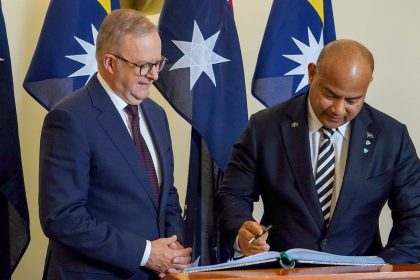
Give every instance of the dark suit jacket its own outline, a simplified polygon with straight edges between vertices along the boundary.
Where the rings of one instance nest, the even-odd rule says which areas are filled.
[[[267,225],[272,224],[268,239],[270,250],[282,251],[292,248],[304,248],[346,255],[379,255],[391,263],[420,262],[420,162],[406,127],[392,118],[365,104],[359,114],[352,122],[352,128],[345,173],[340,195],[330,225],[327,229],[323,228],[323,218],[316,192],[311,164],[307,114],[307,93],[286,102],[257,113],[252,116],[245,131],[234,148],[217,200],[221,227],[227,237],[228,243],[232,244],[243,222],[252,219],[253,202],[261,195],[264,205],[264,213],[260,224]],[[379,215],[387,200],[392,213],[394,223],[387,246],[382,248],[378,224]]]
[[[139,268],[147,241],[175,234],[182,239],[182,221],[178,195],[173,183],[173,158],[171,142],[166,115],[161,107],[149,99],[143,101],[141,105],[159,157],[162,173],[161,196],[160,206],[155,204],[151,184],[148,179],[144,165],[139,156],[125,124],[111,100],[95,76],[89,82],[86,86],[66,98],[47,114],[42,130],[40,156],[40,191],[39,196],[40,218],[43,231],[49,239],[49,244],[44,275],[44,279],[145,279],[156,276],[145,268]]]

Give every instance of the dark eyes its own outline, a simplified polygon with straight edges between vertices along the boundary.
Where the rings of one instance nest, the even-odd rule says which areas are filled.
[[[325,93],[324,95],[326,99],[331,100],[335,100],[340,98],[335,95],[331,93]],[[357,99],[345,99],[346,103],[352,105],[354,105],[358,103],[359,99],[360,98],[355,98]]]

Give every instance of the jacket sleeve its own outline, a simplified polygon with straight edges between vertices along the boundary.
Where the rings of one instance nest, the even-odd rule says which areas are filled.
[[[221,230],[224,234],[227,244],[232,248],[241,225],[246,221],[255,221],[252,216],[253,208],[253,202],[258,200],[259,196],[257,188],[257,156],[256,129],[253,116],[251,117],[248,126],[242,135],[239,141],[234,145],[232,155],[225,172],[221,186],[216,197],[216,202],[218,218]]]
[[[418,157],[414,146],[410,138],[405,126],[401,138],[400,149],[395,162],[393,188],[390,194],[388,203],[392,213],[393,225],[386,248],[379,255],[388,263],[420,263],[420,161]]]
[[[179,201],[179,196],[176,188],[174,185],[174,179],[173,175],[174,169],[174,163],[172,147],[169,127],[168,122],[166,115],[162,109],[164,116],[165,125],[167,132],[169,136],[169,141],[170,149],[166,153],[166,160],[168,163],[168,175],[169,187],[168,198],[166,206],[165,229],[165,233],[166,237],[177,235],[177,239],[182,245],[184,242],[183,229],[184,221],[182,218],[182,212]]]

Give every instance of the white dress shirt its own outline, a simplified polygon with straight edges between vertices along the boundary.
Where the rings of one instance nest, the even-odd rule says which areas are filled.
[[[143,113],[139,105],[139,116],[140,130],[143,137],[146,143],[152,158],[155,169],[157,174],[158,184],[161,185],[161,172],[159,160],[151,135],[150,131],[144,119]],[[128,130],[132,138],[131,121],[131,116],[128,115],[124,109],[128,104],[112,90],[100,74],[98,71],[97,77],[100,83],[108,94],[120,115]],[[145,266],[149,258],[151,251],[151,242],[148,240],[146,240],[146,245],[144,253],[141,261],[140,266]]]
[[[348,122],[337,128],[331,138],[330,138],[334,148],[335,158],[335,169],[331,207],[331,217],[332,217],[337,203],[341,188],[346,165],[347,156],[351,129],[350,123]],[[322,137],[321,128],[323,125],[317,118],[313,110],[308,97],[308,118],[309,136],[311,156],[311,160],[314,178],[316,178],[316,172],[319,148],[321,143]]]

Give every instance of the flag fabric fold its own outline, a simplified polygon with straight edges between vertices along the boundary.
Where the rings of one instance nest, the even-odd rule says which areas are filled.
[[[30,241],[29,218],[23,175],[20,151],[16,110],[13,86],[11,63],[5,24],[2,7],[0,2],[0,109],[0,174],[0,279],[10,279],[12,273],[18,264],[26,249]]]
[[[159,29],[162,40],[162,54],[168,58],[168,62],[155,84],[158,89],[174,108],[180,114],[195,128],[205,141],[216,164],[224,170],[229,159],[232,145],[245,127],[247,119],[246,96],[242,59],[235,25],[231,8],[226,0],[165,0],[163,6],[159,22]]]
[[[97,70],[97,64],[95,56],[97,32],[104,17],[113,9],[119,8],[119,1],[115,0],[51,0],[44,22],[36,49],[26,76],[23,85],[27,92],[43,106],[48,110],[52,108],[61,98],[85,85],[87,82]]]
[[[193,258],[201,257],[201,264],[215,263],[221,260],[221,247],[213,205],[214,196],[217,191],[222,174],[230,157],[232,147],[247,124],[246,95],[242,60],[239,42],[231,8],[227,0],[165,0],[159,20],[159,29],[162,40],[162,54],[168,58],[168,63],[160,74],[155,86],[181,116],[192,125],[189,175],[184,215],[186,220],[186,246],[193,246]]]
[[[258,59],[253,79],[252,90],[252,94],[267,107],[279,103],[307,91],[308,80],[307,65],[311,62],[316,62],[320,52],[325,45],[335,39],[335,30],[331,0],[274,0],[269,17],[259,53]]]

